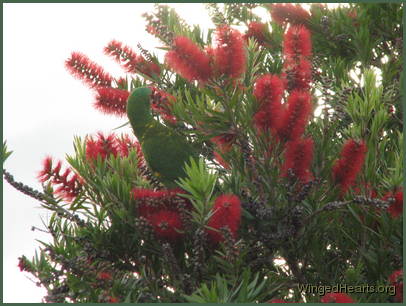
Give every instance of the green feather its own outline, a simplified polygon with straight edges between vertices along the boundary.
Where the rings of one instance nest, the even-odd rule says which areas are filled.
[[[127,114],[135,134],[139,141],[146,161],[149,167],[161,182],[168,188],[172,188],[177,187],[176,180],[185,176],[184,165],[189,161],[191,157],[197,158],[198,155],[192,144],[188,142],[186,138],[178,134],[172,129],[163,125],[152,117],[150,102],[151,89],[147,88],[137,88],[130,95],[127,102]]]

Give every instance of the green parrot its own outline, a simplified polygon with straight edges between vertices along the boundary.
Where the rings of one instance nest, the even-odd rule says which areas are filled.
[[[174,188],[179,186],[174,182],[178,179],[186,176],[184,169],[185,163],[190,161],[190,157],[198,158],[198,153],[191,143],[184,137],[178,134],[172,129],[163,125],[153,117],[151,110],[150,99],[152,92],[151,88],[142,87],[134,90],[130,95],[127,101],[127,114],[135,135],[140,143],[146,161],[149,167],[158,180],[168,188]]]

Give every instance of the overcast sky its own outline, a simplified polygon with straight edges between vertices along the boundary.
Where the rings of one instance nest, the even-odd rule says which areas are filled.
[[[162,45],[145,31],[145,23],[140,14],[153,9],[153,4],[8,4],[3,4],[3,89],[3,137],[7,140],[8,146],[14,152],[6,163],[5,168],[14,175],[15,179],[37,189],[41,188],[35,177],[45,156],[49,154],[55,158],[64,159],[65,155],[73,153],[73,137],[77,135],[82,136],[100,131],[108,132],[124,123],[125,120],[102,114],[92,108],[93,96],[91,91],[68,73],[64,67],[64,62],[73,51],[81,51],[116,77],[125,75],[118,65],[103,53],[103,48],[112,38],[121,41],[137,50],[136,46],[139,41],[145,48],[151,50]],[[29,274],[19,271],[17,258],[24,254],[30,259],[39,245],[34,239],[49,240],[49,236],[38,231],[31,231],[32,226],[43,228],[40,218],[47,220],[48,214],[38,203],[18,192],[4,182],[3,189],[3,302],[40,302],[45,293],[44,289],[39,288],[28,278]],[[209,25],[209,18],[203,4],[174,4],[179,14],[191,24]]]

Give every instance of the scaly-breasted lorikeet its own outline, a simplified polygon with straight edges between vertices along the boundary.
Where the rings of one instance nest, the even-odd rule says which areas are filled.
[[[191,157],[198,158],[198,153],[191,143],[187,141],[186,137],[180,135],[170,128],[165,126],[154,118],[151,111],[151,104],[150,102],[152,90],[144,87],[135,89],[130,95],[127,101],[127,114],[135,135],[140,143],[146,161],[155,176],[168,188],[173,188],[177,187],[176,180],[185,176],[184,166],[186,161],[188,163]]]

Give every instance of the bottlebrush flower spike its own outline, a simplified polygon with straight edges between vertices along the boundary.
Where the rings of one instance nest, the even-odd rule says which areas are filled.
[[[116,137],[116,140],[118,149],[120,156],[125,157],[127,157],[131,149],[135,149],[136,150],[139,161],[144,159],[140,144],[139,142],[131,138],[126,134],[121,137]]]
[[[403,301],[403,269],[395,271],[389,276],[389,283],[393,286],[395,286],[395,289],[396,293],[394,297],[394,301],[400,303],[404,302]]]
[[[164,91],[158,89],[154,87],[151,88],[152,91],[151,98],[151,107],[153,111],[161,115],[164,120],[172,124],[176,124],[178,122],[177,121],[176,117],[172,115],[171,110],[172,106],[175,102],[176,101],[175,97],[168,93]]]
[[[232,147],[232,146],[236,139],[236,135],[232,133],[225,133],[218,136],[212,137],[211,140],[219,149],[222,153],[226,153],[230,151]]]
[[[295,90],[289,96],[287,103],[287,107],[282,115],[282,118],[280,127],[278,130],[278,134],[281,139],[286,141],[293,140],[297,139],[303,134],[311,113],[312,109],[311,101],[311,97],[308,92]]]
[[[239,199],[236,195],[230,194],[225,194],[216,198],[213,208],[213,214],[209,220],[207,225],[212,228],[219,230],[224,227],[228,227],[235,239],[236,238],[238,229],[240,224],[241,212],[241,203]],[[212,241],[217,243],[223,241],[224,238],[220,231],[208,230],[208,234]]]
[[[178,188],[176,189],[172,189],[154,190],[146,188],[134,188],[132,191],[133,198],[137,201],[138,214],[143,217],[147,217],[163,209],[168,210],[172,210],[178,212],[179,208],[179,204],[184,205],[189,208],[191,203],[185,199],[178,196],[179,193],[184,193],[184,191]]]
[[[286,59],[289,60],[300,57],[310,57],[312,53],[312,45],[310,31],[306,27],[302,26],[290,26],[284,37],[283,48],[283,53]]]
[[[178,212],[171,210],[161,210],[157,212],[146,217],[146,219],[150,222],[154,229],[155,233],[159,238],[171,240],[176,240],[180,238],[183,234],[183,225],[182,221]]]
[[[211,76],[210,60],[207,54],[198,47],[193,41],[186,37],[182,36],[177,36],[179,37],[174,38],[173,43],[172,50],[167,53],[165,57],[168,65],[183,77],[189,81],[197,80],[202,82],[206,82]]]
[[[82,80],[86,84],[92,88],[95,87],[111,87],[113,79],[102,67],[97,64],[93,62],[86,56],[78,52],[73,52],[70,58],[65,62],[65,66],[72,75],[77,78]]]
[[[127,98],[128,100],[129,92],[126,90],[118,89],[116,88],[100,87],[95,90],[97,91],[96,100],[93,106],[100,111],[107,114],[111,114],[119,116],[122,116],[126,114]]]
[[[246,67],[246,56],[245,45],[243,37],[241,33],[237,30],[233,29],[226,25],[224,25],[217,28],[216,33],[216,37],[215,41],[216,43],[214,51],[215,64],[220,74],[223,74],[232,78],[237,78],[241,76],[245,71]]]
[[[265,74],[260,77],[256,80],[254,89],[253,93],[255,97],[261,104],[265,103],[272,104],[270,103],[280,102],[283,94],[284,88],[282,80],[278,77],[274,75],[270,74]]]
[[[67,201],[71,201],[76,198],[80,191],[82,187],[82,179],[75,173],[69,168],[65,170],[63,174],[61,174],[62,162],[59,160],[57,164],[53,169],[52,164],[52,158],[48,156],[44,159],[43,164],[43,169],[39,173],[37,178],[42,184],[49,180],[51,184],[57,187],[54,193],[65,199]]]
[[[156,64],[152,62],[147,61],[143,56],[137,54],[129,47],[124,45],[120,42],[113,40],[104,48],[104,52],[108,55],[113,57],[127,72],[132,73],[141,73],[151,77],[154,75],[160,75],[160,67]]]
[[[254,123],[257,128],[262,132],[268,129],[276,129],[279,127],[282,113],[282,106],[281,101],[284,88],[282,80],[276,76],[269,74],[265,74],[257,79],[255,85],[253,93],[256,98],[260,104],[258,112],[254,116]]]
[[[304,58],[300,58],[297,62],[291,61],[285,61],[282,75],[286,85],[287,91],[291,92],[295,90],[307,90],[310,88],[310,84],[312,75],[312,69],[310,61]]]
[[[403,192],[404,191],[400,190],[399,191],[392,193],[394,192],[389,192],[384,196],[383,200],[388,200],[389,198],[393,198],[395,202],[392,202],[388,208],[388,212],[392,217],[393,218],[397,218],[402,215],[403,211]]]
[[[244,36],[244,39],[247,40],[250,38],[254,38],[261,45],[265,45],[265,43],[266,39],[265,34],[267,30],[267,25],[263,23],[257,22],[252,22],[248,24],[248,29]]]
[[[285,159],[282,170],[282,175],[287,177],[288,173],[288,169],[292,169],[294,175],[304,183],[305,183],[312,179],[312,175],[310,171],[310,168],[313,157],[314,141],[310,138],[304,138],[291,141],[286,144]]]
[[[321,298],[321,302],[324,303],[355,303],[355,302],[351,297],[344,293],[327,293]]]
[[[293,24],[306,24],[310,18],[310,14],[298,4],[294,5],[290,3],[280,3],[276,4],[270,4],[271,14],[272,20],[277,23],[281,25],[287,22]]]
[[[89,160],[97,160],[98,156],[101,156],[101,159],[104,160],[111,154],[116,157],[118,155],[119,151],[118,145],[116,139],[116,135],[112,134],[107,135],[107,137],[102,134],[104,133],[98,132],[97,135],[97,140],[92,137],[88,137],[86,140],[86,158]]]
[[[363,141],[359,142],[351,139],[344,143],[342,150],[340,154],[340,158],[335,162],[332,168],[333,178],[336,183],[340,185],[341,191],[343,195],[352,185],[355,181],[357,175],[362,168],[367,150],[367,146]]]
[[[111,273],[103,271],[101,273],[100,271],[97,275],[97,279],[104,280],[108,280],[106,281],[112,280],[112,276]]]

